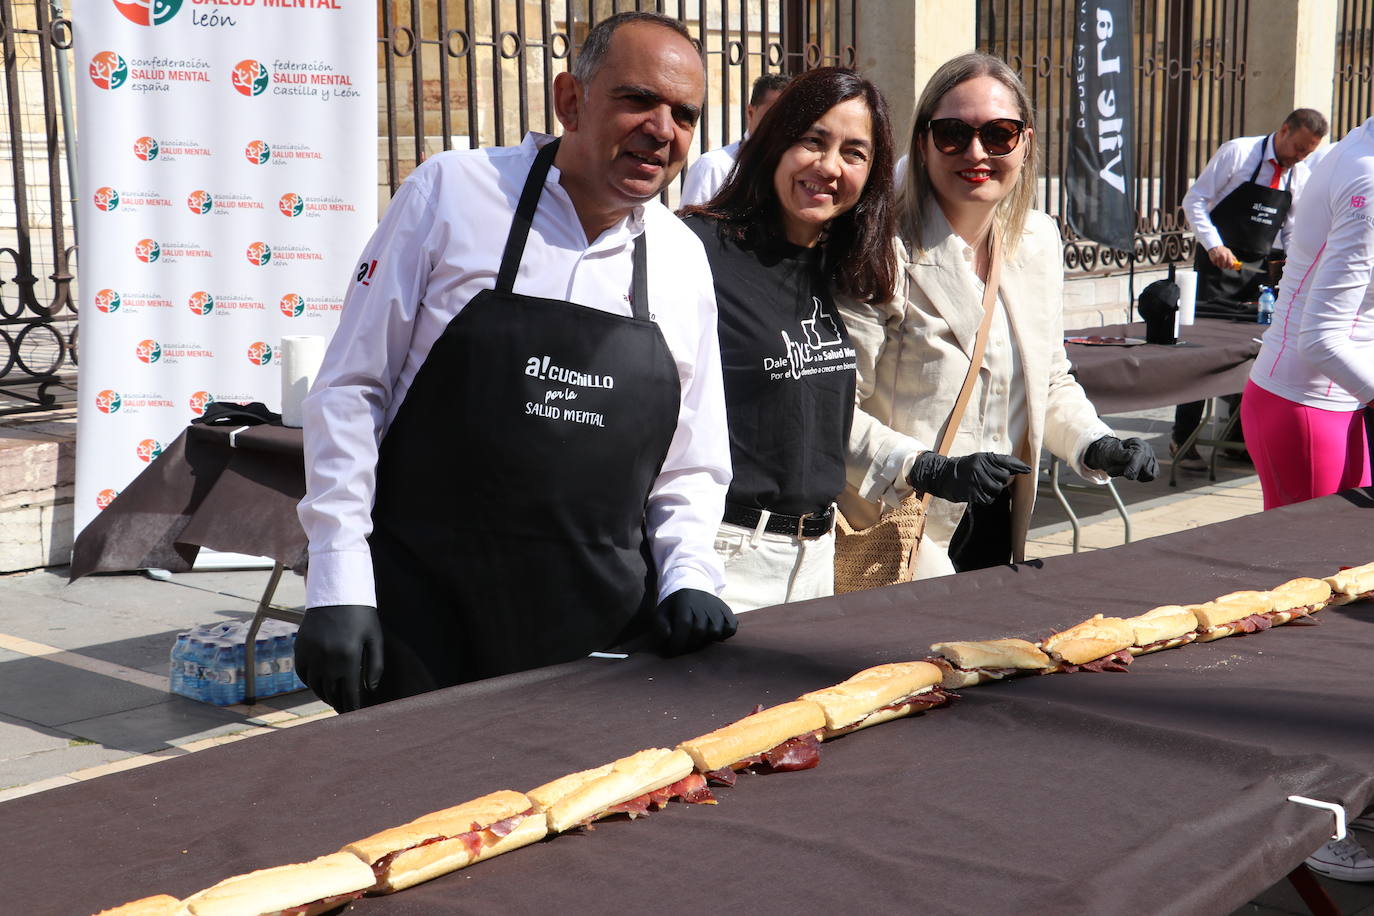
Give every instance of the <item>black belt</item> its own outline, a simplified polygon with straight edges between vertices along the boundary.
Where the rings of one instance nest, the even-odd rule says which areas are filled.
[[[771,512],[763,530],[770,533],[785,534],[804,539],[819,538],[829,533],[833,529],[835,518],[835,510],[833,504],[822,513],[809,513],[799,516]],[[763,510],[730,504],[726,504],[722,522],[751,529],[756,529]]]

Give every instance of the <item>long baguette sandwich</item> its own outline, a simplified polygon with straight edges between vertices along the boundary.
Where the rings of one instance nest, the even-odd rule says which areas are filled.
[[[189,912],[182,901],[168,895],[160,894],[125,903],[120,906],[100,911],[96,916],[186,916]]]
[[[649,813],[651,807],[660,810],[673,798],[694,803],[714,804],[715,800],[702,776],[693,772],[693,759],[684,751],[655,748],[641,751],[600,767],[568,775],[531,790],[528,794],[537,811],[544,815],[550,834],[589,824],[610,815],[622,813],[632,818]]]
[[[342,851],[367,866],[370,877],[368,894],[385,894],[406,888],[542,839],[547,833],[545,818],[536,813],[531,800],[519,792],[504,790],[422,816],[409,823],[382,831],[345,846]]]
[[[1088,620],[1066,630],[1053,634],[1041,643],[1042,650],[1050,656],[1055,665],[1045,673],[1088,671],[1094,672],[1125,671],[1133,659],[1129,649],[1136,639],[1132,627],[1124,619],[1097,614]]]
[[[1331,604],[1343,605],[1363,599],[1374,597],[1374,562],[1342,570],[1323,580],[1332,587],[1334,595]]]
[[[1267,629],[1273,625],[1267,614],[1274,609],[1270,593],[1266,591],[1243,590],[1223,595],[1212,601],[1193,606],[1192,610],[1198,622],[1198,642],[1206,642],[1240,633],[1245,634],[1257,632]]]
[[[1326,581],[1308,577],[1300,577],[1288,581],[1269,591],[1272,607],[1266,615],[1276,627],[1299,618],[1306,617],[1322,609],[1332,600],[1332,588]]]
[[[1187,606],[1167,605],[1155,608],[1140,615],[1126,619],[1133,632],[1133,643],[1127,650],[1134,656],[1177,647],[1193,642],[1197,637],[1198,622],[1193,612]]]
[[[193,916],[274,916],[285,913],[295,916],[317,916],[335,909],[361,896],[373,881],[372,871],[355,856],[341,852],[318,858],[308,862],[265,869],[229,878],[186,899],[185,904]]]
[[[698,773],[727,785],[734,785],[737,770],[763,768],[774,772],[813,768],[819,761],[819,736],[826,726],[826,714],[820,705],[806,700],[796,700],[767,709],[762,709],[732,724],[679,744],[678,748],[690,754]]]
[[[822,740],[831,738],[907,715],[948,702],[949,696],[940,685],[944,673],[936,665],[925,662],[907,662],[879,665],[862,671],[837,685],[802,695],[799,700],[814,702],[824,710],[825,724]]]
[[[929,660],[943,671],[942,686],[947,689],[954,689],[1041,671],[1049,667],[1051,663],[1049,657],[1034,644],[1023,639],[1006,638],[986,641],[957,641],[932,644],[931,650],[939,654]]]

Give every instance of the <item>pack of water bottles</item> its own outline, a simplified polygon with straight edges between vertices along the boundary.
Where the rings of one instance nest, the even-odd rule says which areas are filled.
[[[244,620],[215,624],[205,624],[178,635],[170,656],[170,691],[186,697],[219,706],[241,703],[245,698],[245,645],[250,624]],[[297,627],[284,621],[265,619],[255,637],[255,696],[262,698],[305,688],[296,675],[294,665],[294,645]]]

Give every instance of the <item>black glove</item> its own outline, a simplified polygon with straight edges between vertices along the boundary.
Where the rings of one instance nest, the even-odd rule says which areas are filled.
[[[656,610],[654,625],[661,638],[660,655],[673,656],[696,650],[711,642],[726,639],[734,635],[737,629],[737,619],[727,604],[715,595],[695,589],[685,588],[674,592],[661,601]]]
[[[308,608],[295,640],[295,665],[297,674],[318,697],[341,713],[361,708],[361,692],[363,685],[372,691],[378,687],[383,671],[382,632],[377,610],[372,606],[337,605]]]
[[[986,452],[981,452],[953,458],[928,451],[918,456],[907,479],[914,489],[948,501],[987,504],[993,502],[1016,475],[1030,473],[1032,468],[1013,456]]]
[[[1153,449],[1142,439],[1135,437],[1122,440],[1112,436],[1104,436],[1088,446],[1083,455],[1083,466],[1105,472],[1112,476],[1145,482],[1153,481],[1158,473],[1158,464]]]

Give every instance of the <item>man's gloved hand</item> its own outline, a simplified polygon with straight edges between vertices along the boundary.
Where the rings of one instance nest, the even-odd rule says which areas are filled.
[[[907,479],[914,489],[953,502],[966,502],[974,504],[987,504],[993,502],[1016,475],[1030,473],[1032,468],[1013,456],[988,452],[982,452],[956,457],[947,457],[930,450],[918,456]]]
[[[662,639],[659,651],[663,656],[673,656],[696,650],[710,642],[723,640],[735,635],[738,620],[727,604],[715,595],[697,589],[683,588],[670,594],[659,603],[656,613],[654,625]]]
[[[298,675],[317,696],[341,713],[361,708],[361,686],[376,690],[383,672],[382,632],[377,609],[371,606],[335,605],[308,608],[297,635],[295,645],[295,664]]]
[[[1146,482],[1152,481],[1158,475],[1158,463],[1152,447],[1140,438],[1134,437],[1122,440],[1112,436],[1104,436],[1088,446],[1083,455],[1083,463],[1086,467],[1103,471],[1114,477],[1119,477]]]

